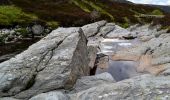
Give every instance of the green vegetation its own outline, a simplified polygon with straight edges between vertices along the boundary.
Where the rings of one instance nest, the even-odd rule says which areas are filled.
[[[124,23],[119,25],[124,28],[127,28],[131,25],[128,23]]]
[[[54,28],[58,26],[58,24],[62,26],[79,26],[90,23],[94,21],[102,20],[106,20],[114,22],[120,24],[125,27],[126,27],[131,24],[142,23],[149,23],[154,20],[152,19],[148,19],[136,17],[140,14],[153,14],[160,15],[164,14],[166,18],[158,19],[158,23],[165,25],[165,26],[170,25],[170,15],[164,13],[156,8],[144,5],[130,4],[121,3],[115,2],[114,3],[109,0],[48,0],[48,2],[45,0],[34,0],[34,2],[31,0],[12,0],[12,5],[16,5],[14,6],[2,6],[0,9],[0,25],[9,25],[18,23],[21,24],[28,23],[34,20],[42,21],[44,23],[48,26],[48,25],[54,27]],[[97,18],[93,19],[92,15],[95,16],[93,15],[98,14]],[[6,11],[10,13],[11,14],[6,14]],[[4,10],[2,12],[2,7],[3,9],[5,8],[5,12]],[[95,13],[93,12],[96,11]],[[28,14],[31,13],[33,14]]]
[[[124,21],[126,21],[120,25],[122,26],[120,27],[127,28],[129,27],[131,22],[130,21],[127,17],[124,17]]]
[[[18,32],[24,37],[27,37],[30,32],[25,28],[21,28],[15,31]]]
[[[59,23],[55,21],[48,21],[47,24],[47,26],[52,28],[53,29],[57,28],[59,25]]]
[[[6,25],[4,26],[8,25],[11,25],[15,23],[19,23],[22,24],[20,23],[24,24],[29,23],[35,20],[37,20],[37,16],[36,16],[32,14],[27,14],[23,12],[20,8],[13,6],[0,6],[0,25]]]
[[[111,15],[113,14],[111,14],[101,7],[95,4],[95,2],[93,3],[92,1],[84,0],[82,1],[85,2],[85,3],[90,5],[91,7],[105,15],[109,16],[112,21],[114,21],[114,17]]]
[[[157,10],[153,10],[151,14],[156,15],[163,15],[163,11],[162,13],[161,11],[156,9]]]
[[[0,33],[0,44],[6,43],[5,42],[5,40],[8,35],[6,34]]]
[[[79,7],[86,12],[90,13],[92,11],[88,8],[89,6],[88,5],[79,0],[71,0],[71,2],[72,2]]]

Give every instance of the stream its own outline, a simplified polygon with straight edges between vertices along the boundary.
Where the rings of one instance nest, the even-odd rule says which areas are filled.
[[[105,72],[109,72],[113,77],[116,81],[120,81],[126,79],[136,76],[140,75],[143,73],[139,73],[136,71],[137,65],[138,67],[139,62],[131,61],[122,61],[124,60],[118,61],[113,61],[112,59],[112,55],[116,53],[117,51],[128,48],[134,46],[141,43],[140,42],[138,39],[131,40],[127,40],[111,39],[104,39],[100,44],[100,46],[101,52],[98,53],[102,53],[108,56],[109,56],[108,62],[108,66],[104,66],[106,67],[104,68],[97,67],[96,72],[96,74],[99,74]]]

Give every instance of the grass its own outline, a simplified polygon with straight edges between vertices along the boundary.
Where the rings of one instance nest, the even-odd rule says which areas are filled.
[[[94,21],[102,20],[106,20],[111,21],[126,27],[131,24],[142,23],[149,23],[153,20],[151,19],[140,18],[136,17],[136,16],[140,14],[164,14],[162,11],[157,8],[145,6],[146,5],[141,5],[127,4],[114,2],[114,3],[108,0],[48,0],[48,2],[45,1],[47,0],[12,0],[14,6],[7,6],[5,11],[11,10],[9,11],[10,15],[4,13],[7,13],[3,11],[0,12],[0,23],[4,25],[9,25],[15,23],[24,23],[32,21],[37,18],[42,21],[46,23],[47,25],[56,27],[56,26],[60,25],[61,26],[82,26],[82,25],[90,23]],[[169,25],[170,23],[170,15],[166,14],[165,18],[162,19],[158,19],[158,23],[165,25]],[[100,18],[97,18],[97,20],[92,20],[91,15],[92,11],[97,11],[101,14]],[[13,8],[11,9],[7,9],[11,7]],[[30,14],[28,13],[33,13],[34,15]]]
[[[153,10],[151,14],[156,15],[164,15],[163,12],[157,9],[155,10]]]
[[[53,29],[54,29],[59,26],[59,23],[55,21],[49,21],[46,23],[47,25],[48,26]]]
[[[12,5],[8,6],[10,5],[2,5],[4,6],[0,6],[0,25],[4,25],[6,26],[11,25],[16,23],[23,24],[27,24],[32,22],[33,21],[38,19],[37,16],[36,16],[32,14],[28,14],[24,12],[19,8]]]
[[[96,4],[94,4],[96,3],[91,1],[85,0],[82,1],[85,2],[87,4],[88,4],[94,9],[98,11],[107,16],[109,16],[112,21],[114,21],[114,17],[111,15],[113,14],[111,14],[101,7]]]
[[[92,11],[89,9],[89,5],[84,3],[85,2],[83,2],[79,0],[71,0],[71,2],[72,2],[77,6],[79,7],[86,12],[90,13]]]

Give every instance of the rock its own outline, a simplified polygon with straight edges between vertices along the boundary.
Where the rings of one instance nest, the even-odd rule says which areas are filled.
[[[101,27],[106,26],[104,25],[108,22],[104,21],[100,21],[98,22],[97,22],[83,26],[82,29],[84,33],[87,38],[90,37],[97,35],[97,34],[99,31]]]
[[[42,93],[38,95],[33,97],[30,99],[28,100],[69,100],[67,96],[68,95],[63,94],[62,92],[56,91],[51,91],[53,92]]]
[[[152,38],[156,38],[155,37],[154,35],[150,36],[143,36],[139,38],[141,40],[139,41],[145,42],[151,40]]]
[[[97,67],[103,69],[104,69],[108,68],[109,64],[109,56],[104,56],[97,59]]]
[[[146,71],[146,69],[152,66],[151,62],[152,56],[150,55],[142,55],[140,58],[139,68],[138,66],[137,69],[138,72],[142,72]]]
[[[8,60],[13,57],[18,53],[16,51],[15,53],[3,55],[4,56],[0,56],[0,63],[4,61]]]
[[[153,33],[157,31],[157,29],[150,29],[151,24],[150,26],[150,24],[148,24],[144,25],[140,26],[142,25],[135,25],[131,27],[128,29],[131,33],[135,34],[135,32],[138,36],[139,37],[143,36],[146,35],[144,36],[148,35],[152,35]]]
[[[88,53],[89,63],[89,67],[92,68],[93,68],[96,60],[97,54],[99,52],[98,48],[99,48],[100,41],[104,40],[103,39],[102,37],[90,37],[89,36],[87,45],[88,49]]]
[[[115,26],[114,30],[106,34],[108,35],[104,36],[107,38],[119,38],[126,37],[130,36],[130,32],[129,31],[125,29],[120,27],[121,26],[116,25]]]
[[[44,31],[44,27],[40,25],[34,25],[33,24],[32,29],[33,34],[37,35],[41,35]]]
[[[110,83],[116,82],[115,81],[111,75],[109,73],[105,72],[105,73],[94,75],[96,76],[86,76],[79,79],[77,81],[74,87],[74,90],[71,92],[78,92],[89,89],[90,88],[103,84]]]
[[[113,23],[107,23],[105,26],[101,27],[99,33],[98,32],[97,36],[101,36],[105,37],[106,35],[115,29],[115,24]]]
[[[142,55],[140,58],[139,68],[138,66],[137,68],[138,72],[148,72],[154,75],[157,75],[165,70],[165,67],[163,66],[155,66],[151,63],[153,58],[152,57],[151,55]]]
[[[165,68],[167,69],[163,72],[161,74],[165,76],[169,76],[170,74],[170,63],[165,64],[163,65],[164,67]]]
[[[115,83],[112,83],[104,84],[91,88],[87,90],[82,91],[74,94],[71,94],[69,95],[71,100],[109,100],[147,100],[156,100],[154,99],[169,100],[170,98],[170,89],[169,91],[170,85],[170,77],[164,77],[162,76],[156,77],[149,75],[144,75],[133,78]]]
[[[161,57],[155,58],[152,60],[152,64],[155,65],[159,65],[163,64],[170,63],[170,57],[162,56]]]
[[[9,97],[3,97],[5,98],[0,98],[0,100],[20,100],[18,99],[17,99]]]
[[[85,75],[89,75],[89,67],[87,67],[88,61],[88,55],[87,48],[86,39],[81,29],[79,28],[58,28],[58,29],[54,31],[46,37],[31,46],[25,51],[11,59],[0,64],[0,97],[5,96],[15,96],[15,98],[24,99],[32,97],[32,96],[40,93],[58,89],[67,89],[72,88],[78,77],[84,76]]]

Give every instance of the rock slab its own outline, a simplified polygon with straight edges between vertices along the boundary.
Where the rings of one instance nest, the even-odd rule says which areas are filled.
[[[0,64],[0,97],[7,96],[15,96],[15,98],[23,99],[32,97],[34,95],[44,92],[51,91],[57,89],[68,89],[72,87],[76,81],[78,77],[82,76],[87,75],[89,74],[88,61],[88,57],[86,37],[84,35],[81,29],[82,28],[57,28],[59,29],[55,30],[50,34],[46,37],[31,46],[25,51],[11,59]]]

